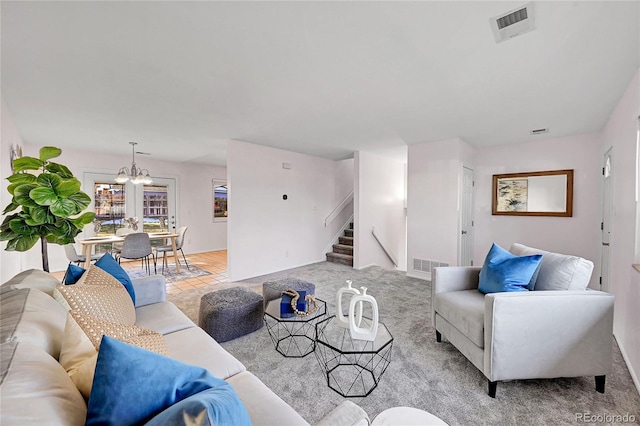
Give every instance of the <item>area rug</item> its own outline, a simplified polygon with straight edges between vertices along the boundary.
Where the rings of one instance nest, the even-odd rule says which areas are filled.
[[[158,265],[157,270],[157,274],[162,274],[168,283],[194,278],[202,276],[210,275],[211,273],[194,265],[189,265],[189,268],[183,265],[181,267],[181,272],[177,273],[175,265],[169,265],[169,267],[165,267],[163,273],[161,265]],[[127,274],[132,278],[138,278],[147,276],[146,269],[136,269],[135,271],[127,270]]]
[[[236,283],[225,283],[226,287],[241,285],[259,292],[263,281],[287,277],[295,277],[315,283],[317,296],[327,302],[329,315],[335,314],[335,293],[349,278],[355,287],[368,286],[368,294],[375,296],[380,307],[380,319],[388,328],[394,338],[390,365],[381,378],[377,388],[366,398],[348,398],[363,408],[372,419],[383,410],[398,406],[409,406],[425,410],[441,418],[450,425],[575,425],[582,414],[609,416],[635,415],[635,422],[640,421],[640,398],[618,348],[614,345],[612,373],[607,376],[606,394],[596,393],[594,377],[541,380],[522,380],[499,383],[495,400],[487,396],[487,378],[448,342],[437,343],[430,315],[430,282],[409,278],[402,272],[373,267],[360,270],[328,262],[322,262]],[[264,327],[256,332],[222,344],[225,348],[311,424],[315,424],[345,399],[327,387],[326,378],[313,353],[303,358],[286,358],[276,351],[267,331]],[[197,323],[199,301],[202,294],[222,287],[213,285],[168,296],[173,302]]]

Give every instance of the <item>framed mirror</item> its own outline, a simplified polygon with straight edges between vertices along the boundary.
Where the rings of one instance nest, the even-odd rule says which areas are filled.
[[[493,175],[492,194],[492,215],[541,216],[571,217],[573,200],[573,170],[555,170],[548,171]]]

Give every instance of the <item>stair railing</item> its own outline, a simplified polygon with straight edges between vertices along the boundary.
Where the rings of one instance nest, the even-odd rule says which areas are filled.
[[[354,219],[354,218],[353,214],[347,220],[345,223],[337,232],[332,238],[329,243],[325,248],[322,255],[326,255],[326,253],[331,252],[334,244],[338,243],[339,239],[339,237],[344,235],[344,231],[349,228]]]
[[[372,231],[371,231],[374,238],[378,243],[386,255],[396,268],[398,264],[394,257],[381,241],[379,237],[377,236],[375,231],[375,227],[372,227]]]
[[[329,222],[330,224],[354,198],[354,193],[352,190],[329,214],[324,221],[325,228]]]

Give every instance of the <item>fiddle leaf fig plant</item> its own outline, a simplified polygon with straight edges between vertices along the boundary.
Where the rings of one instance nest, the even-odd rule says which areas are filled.
[[[96,215],[92,212],[82,212],[91,202],[90,196],[80,190],[81,183],[66,166],[50,161],[53,158],[60,156],[61,150],[55,147],[42,147],[39,152],[39,158],[29,157],[21,157],[13,161],[14,174],[6,178],[10,183],[7,189],[13,198],[11,202],[2,213],[5,217],[0,228],[0,241],[8,241],[5,250],[22,252],[31,249],[40,239],[42,247],[43,270],[49,271],[47,248],[47,243],[62,245],[74,243],[74,239],[86,224],[91,223]]]

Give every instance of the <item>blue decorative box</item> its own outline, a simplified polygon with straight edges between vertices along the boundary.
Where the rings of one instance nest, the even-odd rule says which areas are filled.
[[[291,304],[292,297],[283,293],[280,306],[280,314],[281,318],[290,318],[295,316]],[[297,311],[306,311],[307,304],[305,299],[306,295],[306,291],[298,291],[299,295],[299,298],[297,302]]]

